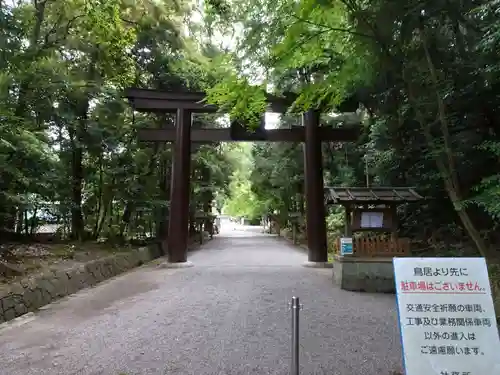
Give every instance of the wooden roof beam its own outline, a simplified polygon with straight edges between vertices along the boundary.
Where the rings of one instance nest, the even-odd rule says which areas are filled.
[[[327,204],[345,204],[349,203],[380,204],[388,204],[392,203],[401,204],[401,203],[415,201],[423,199],[414,189],[405,187],[375,187],[371,188],[353,187],[325,187],[325,191],[328,198]],[[359,193],[363,193],[366,192],[371,194],[371,198],[364,196],[355,196]],[[382,193],[386,192],[393,194],[389,196],[381,196],[376,194],[377,192]],[[346,197],[340,197],[340,192],[345,193]]]

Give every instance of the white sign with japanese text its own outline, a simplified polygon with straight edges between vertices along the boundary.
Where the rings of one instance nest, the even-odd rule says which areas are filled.
[[[400,326],[406,375],[500,375],[500,342],[486,264],[484,258],[393,258]]]

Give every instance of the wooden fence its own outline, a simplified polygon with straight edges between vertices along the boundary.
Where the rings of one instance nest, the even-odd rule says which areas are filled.
[[[363,257],[379,257],[410,256],[410,238],[395,238],[389,237],[377,236],[373,237],[353,238],[353,255]],[[338,238],[336,248],[338,253],[340,254],[340,238]]]

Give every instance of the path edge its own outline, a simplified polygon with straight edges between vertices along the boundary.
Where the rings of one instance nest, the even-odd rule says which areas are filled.
[[[280,231],[280,235],[276,238],[280,238],[288,244],[296,249],[306,253],[308,252],[308,249],[306,245],[294,243],[293,240],[284,234],[284,231]],[[303,266],[307,268],[321,268],[332,269],[333,267],[333,263],[331,262],[313,262],[308,261],[304,262]]]
[[[102,258],[94,260],[63,270],[49,271],[36,275],[27,276],[19,281],[11,284],[4,290],[0,292],[0,327],[4,323],[11,322],[36,311],[60,299],[76,293],[81,290],[96,286],[102,282],[137,268],[162,257],[158,244],[154,244],[125,252],[121,252]],[[205,238],[202,244],[194,242],[189,245],[189,252],[200,250],[212,238]]]

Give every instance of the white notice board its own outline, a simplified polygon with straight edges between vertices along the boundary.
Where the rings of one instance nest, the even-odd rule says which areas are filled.
[[[361,213],[361,228],[382,228],[383,226],[383,212],[373,211],[367,211]]]
[[[500,375],[500,343],[486,265],[484,258],[394,258],[393,262],[395,274],[399,320],[404,356],[406,375]]]

